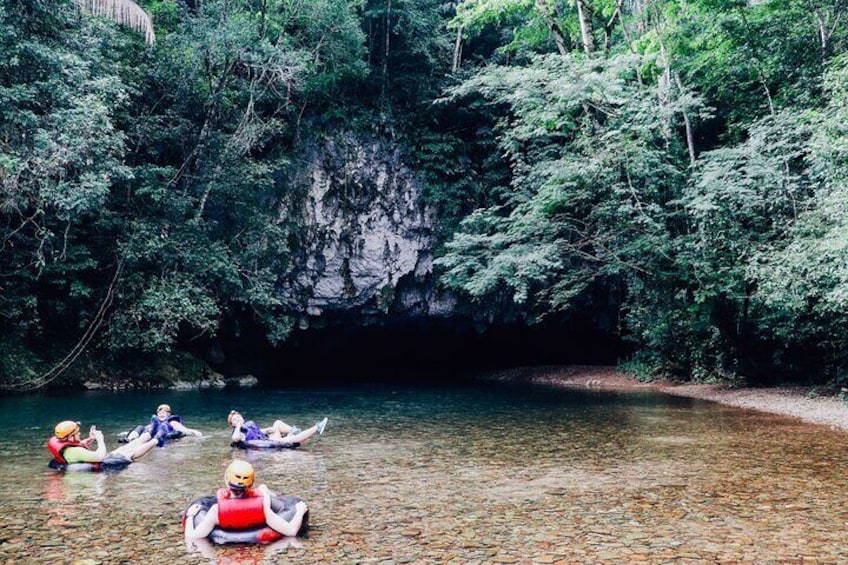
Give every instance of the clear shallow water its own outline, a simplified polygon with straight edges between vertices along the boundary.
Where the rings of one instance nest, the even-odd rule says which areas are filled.
[[[653,563],[848,563],[848,523],[848,434],[783,418],[651,393],[619,393],[489,385],[473,389],[372,387],[290,391],[231,391],[90,393],[63,397],[37,396],[0,400],[0,500],[0,563],[202,563],[217,557],[217,563]],[[191,500],[219,488],[224,470],[234,455],[252,460],[260,480],[281,493],[301,496],[310,504],[312,530],[306,539],[264,547],[206,548],[206,554],[186,551],[178,516]],[[116,447],[115,434],[145,420],[160,402],[169,402],[190,426],[203,430],[206,438],[186,438],[152,452],[122,472],[112,474],[56,473],[45,467],[49,457],[43,445],[57,420],[69,418],[99,425],[110,449]],[[330,419],[326,435],[296,451],[248,452],[230,449],[225,417],[232,407],[265,424],[276,416],[305,428],[326,414]]]

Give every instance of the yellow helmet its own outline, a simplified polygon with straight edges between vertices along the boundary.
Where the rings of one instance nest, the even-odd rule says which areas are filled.
[[[167,404],[162,404],[157,407],[156,411],[157,413],[163,410],[164,410],[170,413],[172,412],[171,407]]]
[[[234,460],[228,467],[225,473],[225,481],[230,488],[239,489],[245,489],[249,488],[253,485],[255,477],[255,472],[253,466],[248,462],[241,460]]]
[[[54,432],[56,437],[60,439],[66,439],[75,433],[79,431],[80,427],[79,422],[71,421],[62,421],[55,426]]]

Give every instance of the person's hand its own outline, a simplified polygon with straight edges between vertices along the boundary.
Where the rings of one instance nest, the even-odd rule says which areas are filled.
[[[195,516],[202,508],[200,504],[194,503],[196,504],[193,504],[187,509],[185,514],[187,518],[191,518]]]
[[[295,507],[296,511],[302,514],[305,514],[308,509],[306,502],[302,501],[298,501]]]
[[[89,437],[95,437],[95,435],[97,431],[97,429],[95,425],[92,425],[90,428],[89,433]]]
[[[258,486],[256,490],[264,496],[269,497],[271,493],[270,492],[269,488],[263,483]]]

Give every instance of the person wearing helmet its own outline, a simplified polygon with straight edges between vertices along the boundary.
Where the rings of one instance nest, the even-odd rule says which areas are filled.
[[[169,404],[161,404],[156,408],[156,413],[152,415],[149,424],[143,429],[154,437],[160,438],[160,446],[164,443],[164,439],[179,437],[186,435],[192,435],[200,438],[203,434],[197,430],[189,428],[183,424],[181,416],[173,415]]]
[[[151,438],[139,438],[111,452],[107,452],[107,450],[102,432],[92,425],[87,439],[81,441],[80,423],[73,421],[62,421],[55,426],[54,435],[48,440],[47,447],[53,456],[55,462],[60,465],[84,463],[100,463],[108,459],[113,461],[120,460],[130,463],[141,457],[156,445],[156,440]],[[95,441],[97,445],[96,450],[91,447]]]
[[[202,433],[197,430],[189,428],[183,424],[181,416],[172,415],[170,405],[166,404],[162,404],[157,407],[155,414],[151,416],[150,422],[145,426],[138,426],[129,432],[125,432],[119,435],[119,442],[131,441],[146,434],[149,437],[155,437],[160,447],[164,445],[167,440],[182,437],[186,435],[190,435],[201,437]]]
[[[294,513],[288,520],[272,510],[271,504],[273,494],[264,483],[254,489],[255,472],[251,464],[242,460],[234,460],[225,471],[225,488],[218,489],[215,502],[198,523],[194,525],[194,518],[202,509],[201,504],[193,504],[186,510],[185,531],[186,542],[208,537],[216,527],[235,531],[267,526],[284,536],[297,536],[309,507],[301,500],[296,503]]]
[[[246,420],[241,413],[232,409],[228,416],[228,423],[233,429],[232,442],[237,443],[255,440],[270,440],[288,444],[301,443],[317,434],[322,435],[328,421],[326,417],[308,429],[304,430],[291,426],[280,420],[276,420],[271,427],[260,428],[258,424],[251,420]]]

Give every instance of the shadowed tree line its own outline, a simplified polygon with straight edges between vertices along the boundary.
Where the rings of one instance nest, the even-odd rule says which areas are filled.
[[[283,343],[292,332],[298,305],[287,303],[276,290],[291,279],[304,221],[292,211],[293,189],[287,179],[299,159],[320,136],[341,129],[392,137],[425,182],[425,198],[439,215],[438,267],[444,285],[468,297],[491,317],[521,315],[531,323],[617,304],[614,330],[635,352],[625,365],[639,375],[696,378],[844,380],[848,347],[843,329],[848,292],[846,196],[846,2],[758,1],[466,0],[451,3],[413,0],[141,0],[154,28],[127,2],[52,0],[0,0],[0,379],[7,388],[34,388],[67,376],[66,368],[117,366],[150,369],[165,351],[175,356],[217,332],[225,320],[251,318],[271,345]]]

